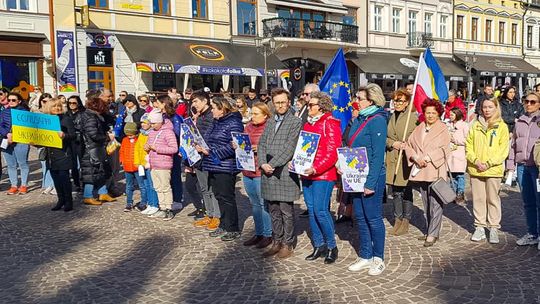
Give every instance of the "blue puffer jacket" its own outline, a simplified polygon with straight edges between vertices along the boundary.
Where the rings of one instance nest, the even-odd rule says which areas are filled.
[[[7,108],[1,112],[0,123],[0,135],[1,139],[6,137],[8,133],[12,133],[12,129],[11,108]],[[22,105],[20,104],[13,109],[27,111],[29,110]]]
[[[236,167],[235,152],[231,144],[232,141],[231,132],[242,132],[244,131],[241,114],[237,112],[231,112],[218,119],[216,118],[206,134],[206,142],[210,149],[210,154],[203,157],[202,166],[203,170],[214,173],[227,173],[236,174],[240,172]]]

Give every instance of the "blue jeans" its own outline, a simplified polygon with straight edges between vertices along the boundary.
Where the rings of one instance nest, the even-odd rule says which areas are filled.
[[[90,198],[94,198],[94,193],[93,195],[94,189],[94,185],[92,184],[84,184],[83,198],[85,199]],[[102,185],[97,191],[99,195],[106,194],[108,193],[106,185]]]
[[[149,206],[158,208],[159,206],[159,202],[158,198],[157,193],[154,188],[151,176],[151,170],[149,169],[145,169],[145,175],[143,178],[143,183],[146,190],[147,200],[148,207]],[[139,187],[141,187],[140,184]]]
[[[452,187],[453,187],[457,194],[463,194],[465,190],[465,174],[460,172],[452,172],[453,183]]]
[[[18,176],[17,165],[20,169],[21,173],[21,186],[27,186],[28,179],[29,173],[28,156],[29,152],[29,145],[25,144],[18,143],[9,145],[7,149],[3,153],[6,163],[8,170],[8,174],[10,182],[12,187],[17,187],[18,183]]]
[[[540,225],[539,223],[540,217],[540,193],[536,191],[536,180],[538,177],[539,171],[536,166],[531,166],[517,165],[517,178],[521,191],[524,206],[524,210],[528,231],[531,235],[539,237],[540,233],[539,229]]]
[[[50,187],[54,187],[54,183],[52,178],[51,176],[51,172],[46,167],[46,162],[44,161],[39,161],[41,162],[42,172],[42,188],[45,189]]]
[[[176,153],[173,158],[173,167],[171,170],[171,186],[173,194],[173,202],[178,202],[176,203],[182,202],[183,189],[182,182],[182,158]]]
[[[385,232],[385,228],[383,220],[383,212],[382,203],[385,185],[385,175],[384,170],[379,177],[374,194],[365,197],[363,193],[353,193],[353,204],[354,216],[358,226],[360,242],[360,250],[359,254],[362,259],[370,259],[374,257],[378,257],[384,260]]]
[[[261,194],[261,178],[257,177],[253,178],[244,176],[243,179],[245,190],[249,198],[252,208],[253,217],[255,225],[255,234],[259,236],[272,237],[272,227],[271,218],[269,213],[265,202]]]
[[[139,176],[138,172],[125,172],[126,184],[126,194],[127,198],[126,205],[131,207],[133,204],[134,185],[136,181],[140,191],[141,197],[141,207],[147,204],[147,196],[146,189],[144,185],[143,177]]]
[[[328,249],[332,249],[336,247],[334,223],[333,219],[329,211],[329,204],[335,182],[322,180],[318,181],[303,179],[302,183],[304,199],[309,213],[309,220],[312,237],[313,246],[317,248],[327,244]]]

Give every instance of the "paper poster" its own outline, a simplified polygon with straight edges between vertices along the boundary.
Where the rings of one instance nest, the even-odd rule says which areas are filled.
[[[320,138],[319,134],[301,131],[299,136],[294,155],[292,161],[292,166],[293,170],[290,171],[301,175],[306,175],[305,171],[313,166],[314,159],[316,154]]]
[[[338,165],[342,173],[342,183],[344,192],[364,192],[364,185],[366,181],[369,170],[367,151],[365,147],[353,148],[344,147],[344,148],[337,148],[338,156]]]
[[[48,147],[62,148],[62,140],[58,134],[61,130],[59,118],[57,115],[50,115],[12,109],[11,111],[12,127],[12,138],[13,142],[29,144]]]
[[[77,92],[78,88],[77,83],[77,74],[76,65],[77,67],[75,48],[75,36],[74,32],[68,31],[56,31],[56,72],[57,76],[58,90],[60,93],[71,92]]]
[[[236,165],[238,169],[242,170],[251,171],[255,172],[255,162],[254,151],[253,153],[251,142],[249,138],[249,135],[245,133],[231,132],[232,138],[235,143],[237,147],[235,150],[236,158]]]
[[[209,148],[205,142],[203,138],[195,124],[191,118],[188,118],[184,120],[184,124],[186,124],[189,128],[194,138],[196,144],[203,148],[207,150],[209,150]]]
[[[184,157],[187,158],[189,166],[191,166],[200,160],[201,160],[201,156],[195,148],[196,144],[194,137],[190,130],[188,125],[182,123],[180,133],[180,148]]]

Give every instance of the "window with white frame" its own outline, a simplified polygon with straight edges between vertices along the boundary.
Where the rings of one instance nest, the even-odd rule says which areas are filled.
[[[432,33],[432,18],[433,14],[431,13],[425,13],[424,16],[424,32],[427,33]]]
[[[448,16],[446,15],[441,15],[440,17],[439,30],[439,34],[440,38],[447,38],[447,24]]]
[[[392,11],[392,32],[394,33],[398,33],[402,32],[400,30],[401,24],[400,26],[401,13],[401,9],[397,8],[393,8]]]
[[[6,9],[9,10],[30,10],[30,0],[6,0]]]
[[[374,6],[374,12],[373,17],[374,15],[374,20],[373,29],[376,31],[382,31],[382,21],[383,7],[381,6],[376,6],[378,5]]]
[[[417,19],[416,21],[417,16],[417,12],[415,11],[409,11],[408,14],[408,31],[409,33],[413,33],[417,31]]]

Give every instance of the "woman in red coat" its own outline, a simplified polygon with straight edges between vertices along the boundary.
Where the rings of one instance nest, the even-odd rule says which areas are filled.
[[[315,260],[321,256],[325,257],[324,263],[329,264],[333,263],[337,260],[338,252],[336,245],[334,229],[334,223],[328,207],[337,175],[335,165],[338,158],[336,149],[341,146],[342,138],[341,134],[340,121],[332,117],[333,104],[331,99],[327,94],[320,92],[312,92],[310,100],[308,104],[308,120],[304,125],[303,130],[309,132],[316,133],[321,135],[313,166],[305,171],[305,176],[302,176],[302,181],[304,198],[309,214],[309,221],[314,249],[313,253],[307,256],[305,260]]]
[[[455,90],[451,89],[450,91],[449,89],[449,96],[444,109],[445,113],[444,114],[444,119],[446,120],[450,120],[450,114],[452,109],[456,107],[460,109],[463,114],[463,120],[466,121],[467,116],[467,112],[463,101],[459,96],[458,97]]]

